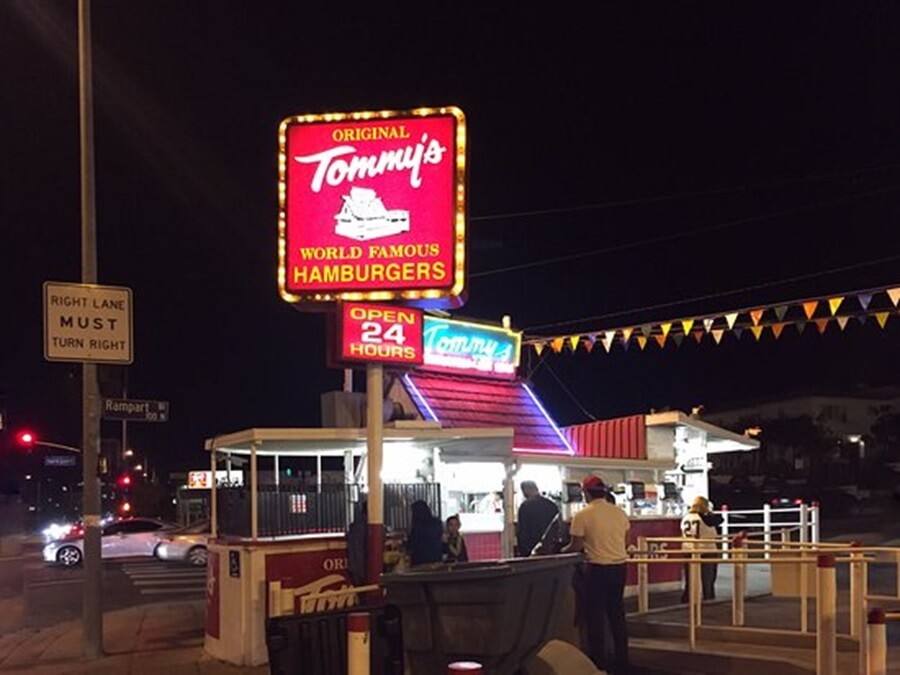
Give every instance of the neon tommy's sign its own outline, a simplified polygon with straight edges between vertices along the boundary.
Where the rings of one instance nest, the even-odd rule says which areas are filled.
[[[515,377],[520,359],[521,333],[504,328],[429,316],[425,316],[423,334],[423,370],[428,370],[474,374],[507,378]]]

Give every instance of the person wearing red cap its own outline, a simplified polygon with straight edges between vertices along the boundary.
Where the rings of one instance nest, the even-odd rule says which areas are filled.
[[[599,669],[619,675],[628,671],[628,640],[624,606],[624,592],[626,579],[627,539],[630,521],[621,508],[607,501],[608,488],[598,476],[589,475],[582,482],[582,491],[587,505],[573,516],[570,528],[570,542],[562,552],[583,551],[587,560],[584,602],[588,644],[588,655]],[[608,663],[605,641],[605,624],[607,620],[613,640],[613,662]]]

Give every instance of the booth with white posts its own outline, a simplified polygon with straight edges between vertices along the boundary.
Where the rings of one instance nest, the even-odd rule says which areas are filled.
[[[248,459],[249,484],[224,488],[213,482],[211,508],[212,536],[209,546],[205,649],[212,657],[238,665],[262,665],[268,660],[264,629],[266,616],[274,609],[268,593],[272,584],[291,591],[299,608],[305,596],[350,588],[345,533],[365,485],[363,464],[366,451],[366,429],[309,428],[305,429],[250,429],[218,436],[206,441],[212,472],[236,455]],[[458,463],[467,467],[502,466],[511,453],[513,430],[509,428],[443,429],[433,423],[408,421],[385,424],[383,481],[389,489],[393,480],[410,481],[400,499],[392,503],[385,492],[385,523],[408,517],[408,502],[420,496],[428,497],[436,486],[433,466],[452,467]],[[332,485],[322,482],[320,470],[311,485],[288,479],[283,467],[288,458],[313,457],[319,467],[325,457],[343,459],[345,483]],[[503,541],[504,554],[512,554],[512,539]],[[338,603],[355,603],[353,593],[342,596]],[[506,492],[512,491],[511,478],[506,478]],[[263,464],[269,480],[262,482]],[[512,516],[500,514],[501,523]]]

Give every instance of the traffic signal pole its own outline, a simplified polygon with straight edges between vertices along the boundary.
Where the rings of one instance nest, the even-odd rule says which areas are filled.
[[[99,389],[96,364],[83,362],[82,413],[83,516],[84,530],[83,633],[83,651],[87,658],[99,658],[103,653],[102,578],[101,557],[101,507],[98,468],[100,432],[100,412]],[[78,0],[79,119],[81,208],[81,250],[82,284],[97,284],[97,260],[94,167],[91,34],[90,27],[90,0]]]

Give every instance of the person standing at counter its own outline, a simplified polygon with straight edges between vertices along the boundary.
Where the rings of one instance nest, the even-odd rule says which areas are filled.
[[[542,495],[535,482],[530,480],[526,480],[521,483],[522,493],[525,499],[519,508],[517,518],[517,554],[521,557],[531,556],[538,543],[545,543],[542,553],[555,553],[552,545],[548,546],[546,542],[559,542],[559,509],[555,502]]]
[[[422,500],[417,500],[411,504],[411,524],[406,543],[407,552],[411,567],[442,562],[443,525],[439,519],[435,517],[427,503]]]
[[[682,518],[681,525],[682,535],[686,540],[682,546],[683,550],[688,551],[713,550],[718,548],[715,541],[690,541],[700,539],[715,539],[718,535],[718,528],[724,520],[721,515],[713,513],[709,502],[705,497],[697,496],[693,501],[688,513]],[[701,583],[703,600],[711,600],[715,598],[715,582],[717,574],[717,564],[713,562],[702,562],[701,567]],[[684,563],[684,588],[681,599],[682,604],[689,602],[690,592],[690,563]],[[718,557],[718,553],[702,553],[701,558],[713,558]]]
[[[619,675],[628,671],[628,639],[624,605],[624,592],[626,580],[627,540],[630,522],[623,509],[606,501],[607,489],[600,477],[591,475],[582,480],[582,491],[587,505],[573,516],[570,528],[570,542],[561,552],[584,552],[587,562],[585,574],[584,595],[580,600],[586,622],[589,656],[598,668]],[[605,631],[607,621],[613,641],[612,663],[608,663],[606,658]]]

